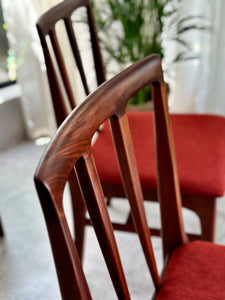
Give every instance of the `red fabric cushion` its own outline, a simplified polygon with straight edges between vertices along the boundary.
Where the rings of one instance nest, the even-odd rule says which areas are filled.
[[[180,184],[182,193],[185,194],[203,196],[211,196],[215,197],[223,195],[225,190],[225,118],[217,116],[207,115],[179,114],[172,114],[171,119],[172,123]],[[133,140],[137,163],[141,181],[142,187],[148,190],[156,190],[156,172],[154,142],[153,117],[152,112],[128,112],[129,122]],[[93,151],[98,171],[102,182],[107,184],[122,185],[115,154],[112,145],[112,140],[108,123],[106,123],[93,147]]]
[[[169,299],[176,300],[195,299],[200,300],[225,299],[225,247],[206,242],[195,241],[175,249],[171,257],[165,276],[163,280],[161,289],[160,289],[156,298],[158,300],[165,300]]]

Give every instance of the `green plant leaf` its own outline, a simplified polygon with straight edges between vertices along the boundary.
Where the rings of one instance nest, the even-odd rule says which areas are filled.
[[[194,16],[190,15],[179,15],[179,11],[181,0],[174,1],[172,0],[108,0],[99,5],[98,0],[93,1],[94,7],[94,11],[100,35],[101,48],[105,51],[105,57],[106,71],[111,62],[116,62],[120,65],[120,69],[124,68],[128,64],[153,53],[157,53],[163,60],[164,56],[164,50],[162,44],[162,34],[164,26],[168,26],[168,40],[182,46],[185,49],[174,57],[173,63],[198,58],[193,52],[189,42],[184,39],[184,34],[193,30],[207,30],[211,28],[205,24],[206,18],[200,15]],[[144,93],[142,93],[132,100],[139,104],[145,97],[149,99],[149,93],[143,97]]]

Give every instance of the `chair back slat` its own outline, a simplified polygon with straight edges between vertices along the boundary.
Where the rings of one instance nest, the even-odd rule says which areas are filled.
[[[149,229],[145,215],[144,202],[140,181],[139,177],[134,153],[133,148],[132,140],[129,129],[128,119],[126,113],[119,119],[113,118],[110,120],[113,136],[115,146],[125,190],[128,199],[130,203],[132,217],[136,231],[139,235],[142,246],[149,269],[151,273],[154,284],[156,289],[158,289],[160,285],[160,279],[158,273],[154,255],[151,241],[151,237]]]
[[[53,105],[57,123],[58,127],[63,122],[65,118],[68,114],[68,110],[65,102],[64,95],[61,88],[60,83],[58,79],[58,76],[52,56],[52,54],[48,46],[47,41],[44,37],[42,38],[41,39],[41,43],[45,59],[46,66],[49,84],[52,97],[52,99],[57,99],[57,101],[53,101]],[[42,36],[42,34],[39,27],[37,26],[39,34],[39,36]]]
[[[72,112],[58,130],[48,147],[36,171],[35,180],[47,224],[62,294],[68,289],[68,283],[61,278],[63,272],[67,272],[66,266],[72,263],[72,268],[80,270],[81,264],[77,262],[76,248],[67,225],[63,208],[62,199],[65,186],[74,167],[85,202],[112,280],[116,292],[119,299],[129,299],[129,294],[116,243],[112,226],[92,153],[92,139],[100,125],[108,119],[110,123],[116,152],[125,190],[130,205],[133,221],[141,243],[142,247],[156,290],[160,288],[160,281],[156,266],[151,240],[143,203],[143,198],[126,113],[126,106],[129,99],[148,84],[153,84],[153,94],[157,151],[159,180],[158,181],[162,217],[163,235],[164,250],[166,254],[170,254],[171,250],[186,242],[182,222],[180,200],[172,142],[171,131],[166,102],[163,91],[164,84],[160,60],[158,56],[153,55],[139,61],[99,87],[95,92],[88,96],[84,102]],[[74,276],[69,282],[79,286]],[[86,299],[85,296],[77,299]],[[168,242],[171,237],[173,242]],[[174,226],[178,227],[174,232]]]
[[[91,89],[88,83],[87,77],[88,73],[85,73],[84,62],[80,52],[79,47],[74,28],[75,25],[73,21],[72,15],[77,9],[84,8],[86,13],[88,29],[90,37],[92,54],[96,78],[96,84],[99,85],[105,81],[105,73],[96,30],[93,14],[89,0],[73,1],[75,0],[68,0],[60,3],[41,16],[37,22],[37,27],[44,53],[51,93],[58,126],[63,121],[68,114],[77,104],[74,94],[74,89],[71,84],[76,87],[69,77],[65,61],[65,56],[59,42],[60,37],[56,29],[56,26],[61,20],[65,30],[71,50],[72,56],[79,72],[83,88],[86,96],[90,93]],[[46,42],[46,37],[50,37],[51,44]],[[57,84],[56,91],[55,88],[56,83]],[[58,93],[61,96],[57,97]],[[55,75],[51,78],[53,73]],[[59,115],[61,111],[62,116]],[[65,35],[63,37],[65,40]],[[55,60],[53,54],[54,52]]]
[[[84,70],[84,69],[77,42],[76,37],[74,33],[73,27],[71,19],[65,19],[65,24],[68,36],[75,60],[77,64],[78,69],[80,73],[81,78],[84,88],[86,94],[87,96],[90,92],[87,82],[86,76]]]
[[[94,161],[93,157],[91,154],[82,158],[77,161],[76,166],[76,170],[84,199],[94,228],[108,268],[113,283],[118,297],[118,299],[130,299],[129,293],[118,250],[115,238],[106,203],[97,172]]]
[[[92,299],[83,270],[81,262],[71,235],[69,229],[63,210],[62,201],[59,200],[60,196],[58,194],[58,200],[55,202],[51,200],[55,198],[50,192],[43,183],[36,179],[35,184],[40,200],[42,208],[47,224],[47,228],[51,244],[53,254],[55,262],[59,284],[61,291],[62,299],[77,299],[88,300]]]
[[[55,30],[49,34],[55,56],[56,58],[56,62],[58,66],[58,69],[60,73],[62,81],[64,85],[65,90],[69,100],[70,106],[70,112],[76,106],[74,96],[71,85],[67,70],[65,64],[63,57],[58,40],[57,35]],[[63,102],[65,103],[65,99]],[[65,118],[67,116],[66,114]]]
[[[101,85],[106,79],[105,71],[102,57],[98,40],[95,23],[93,12],[91,8],[90,1],[87,6],[88,21],[90,30],[91,41],[95,67],[97,80],[98,85]]]
[[[156,132],[155,138],[156,140],[156,149],[158,181],[158,195],[160,203],[162,228],[163,246],[164,258],[167,259],[175,248],[188,241],[187,237],[184,231],[184,226],[181,214],[181,199],[176,165],[175,156],[170,118],[169,118],[167,102],[165,90],[165,84],[159,85],[157,82],[152,88],[154,107],[155,128]]]

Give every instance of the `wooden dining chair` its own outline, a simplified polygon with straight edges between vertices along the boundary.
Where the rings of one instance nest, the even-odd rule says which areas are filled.
[[[128,198],[135,230],[138,234],[150,273],[155,286],[155,292],[154,299],[199,299],[224,299],[225,295],[224,287],[225,277],[225,247],[204,241],[189,241],[184,229],[181,208],[181,200],[170,119],[167,108],[163,77],[159,56],[152,55],[137,62],[101,86],[67,117],[56,133],[42,157],[35,174],[35,183],[45,218],[55,262],[61,293],[63,299],[91,299],[90,293],[81,262],[70,232],[63,207],[63,196],[66,183],[69,179],[71,172],[75,169],[82,193],[117,295],[118,299],[130,299],[129,289],[127,285],[105,199],[96,164],[92,146],[92,139],[99,127],[106,121],[110,124],[116,154],[127,199]],[[158,273],[145,212],[141,183],[135,157],[126,109],[128,101],[137,91],[152,83],[154,107],[154,116],[155,138],[158,178],[158,192],[160,204],[164,260],[165,264],[161,277]]]
[[[207,115],[181,114],[172,114],[171,118],[178,164],[178,172],[181,189],[183,206],[195,212],[200,217],[201,235],[190,233],[191,239],[200,238],[210,241],[214,240],[215,232],[216,198],[224,195],[225,187],[225,158],[224,154],[225,142],[225,119],[217,116]],[[89,0],[67,0],[57,5],[41,16],[37,22],[37,27],[44,55],[55,114],[58,126],[62,123],[70,111],[77,105],[72,88],[75,84],[69,78],[68,66],[63,55],[62,46],[65,42],[65,37],[67,34],[71,49],[87,96],[90,91],[86,77],[88,72],[82,63],[82,55],[87,49],[80,53],[74,29],[74,13],[83,7],[86,11],[90,35],[91,47],[98,86],[106,80],[93,15]],[[145,200],[157,201],[156,170],[153,140],[154,133],[152,112],[128,112],[128,118],[131,130],[141,183]],[[107,122],[99,132],[99,136],[92,148],[100,178],[106,198],[126,198],[116,158],[110,147],[112,143],[109,126]],[[69,181],[73,200],[79,208],[73,207],[75,235],[78,252],[82,255],[84,232],[84,226],[91,224],[89,218],[85,218],[85,209],[81,195],[78,203],[79,187],[73,172]],[[134,231],[134,227],[130,215],[124,223],[113,222],[114,229],[128,231]],[[62,21],[65,27],[65,33],[63,40],[57,36],[56,25]],[[159,235],[160,229],[152,227],[152,234]]]

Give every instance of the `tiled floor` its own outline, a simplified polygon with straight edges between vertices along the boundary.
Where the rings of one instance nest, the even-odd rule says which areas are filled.
[[[1,217],[5,232],[5,236],[0,242],[0,299],[59,299],[59,292],[57,288],[57,280],[55,274],[54,267],[49,246],[47,242],[47,234],[40,207],[34,188],[32,176],[37,163],[43,150],[43,147],[37,147],[30,143],[23,143],[17,147],[1,153],[0,158],[1,173],[0,188],[1,193],[0,208]]]
[[[33,176],[35,168],[43,151],[44,146],[36,146],[28,141],[15,147],[0,153],[0,166],[1,170],[0,189],[1,193],[0,206],[0,213],[5,232],[5,237],[0,240],[0,299],[11,300],[17,299],[20,300],[46,299],[50,300],[60,299],[60,295],[52,257],[46,229],[42,213],[33,183]],[[152,290],[152,284],[135,234],[117,233],[116,235],[121,253],[133,299],[149,299],[149,290]],[[98,250],[92,229],[87,229],[84,265],[88,278],[90,287],[93,292],[93,298],[99,300],[116,299],[103,262]],[[217,229],[217,242],[225,244],[225,199],[219,199],[218,204]],[[111,212],[114,217],[121,217],[126,210],[126,206],[120,206],[117,201],[113,201]],[[198,228],[198,221],[189,213],[185,215],[185,220],[187,228]],[[160,268],[161,262],[160,238],[154,238],[153,242],[156,249],[158,264]],[[157,217],[157,207],[153,206],[150,218],[154,222]]]

